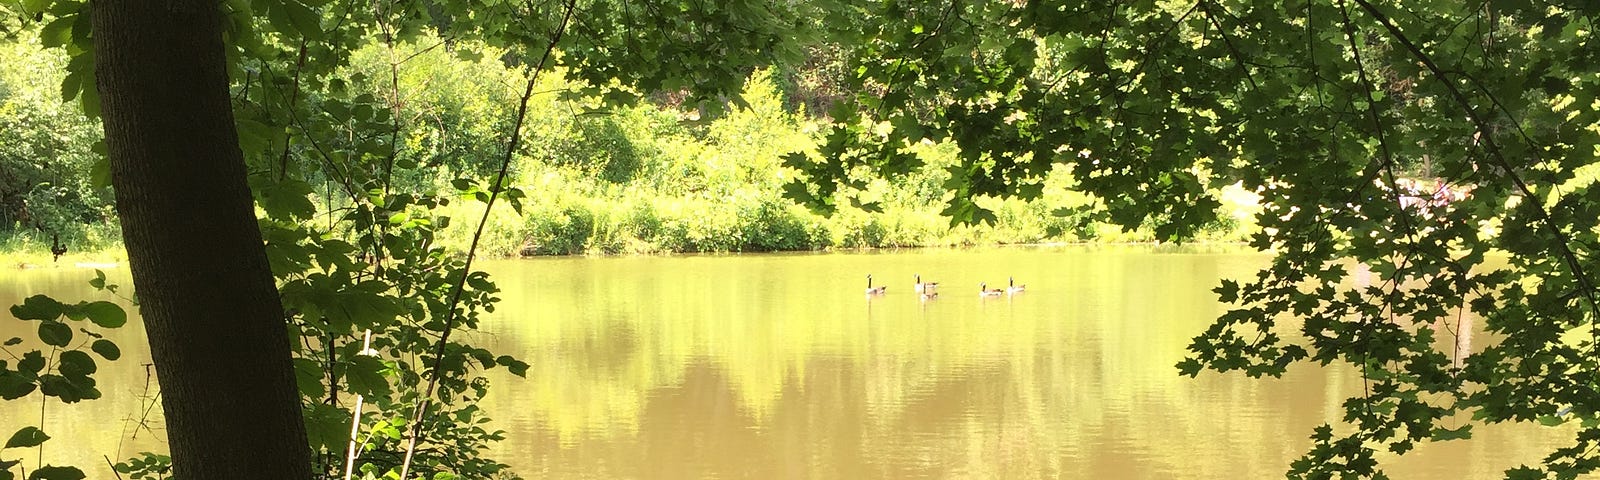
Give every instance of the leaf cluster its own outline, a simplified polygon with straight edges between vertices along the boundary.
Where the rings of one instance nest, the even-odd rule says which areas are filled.
[[[1289,468],[1293,478],[1383,477],[1375,452],[1405,453],[1421,442],[1468,438],[1473,422],[1536,421],[1579,425],[1571,446],[1554,450],[1541,466],[1508,470],[1510,477],[1551,474],[1567,479],[1599,467],[1591,447],[1600,424],[1593,380],[1600,361],[1593,251],[1598,246],[1593,168],[1600,136],[1590,104],[1600,95],[1591,30],[1598,12],[1592,4],[1506,2],[1377,4],[1365,0],[1140,2],[1039,2],[869,2],[866,32],[851,56],[857,100],[841,109],[820,160],[796,155],[790,161],[807,176],[790,186],[789,196],[826,209],[838,186],[858,186],[860,165],[889,178],[920,166],[905,147],[923,140],[955,142],[964,162],[950,171],[948,213],[956,223],[990,220],[973,198],[1036,195],[1036,178],[1051,167],[1068,168],[1115,222],[1126,226],[1153,223],[1160,239],[1182,241],[1216,216],[1211,187],[1235,182],[1264,198],[1251,245],[1276,255],[1252,280],[1226,280],[1215,292],[1233,307],[1195,339],[1178,370],[1188,376],[1205,369],[1275,377],[1300,362],[1349,364],[1363,374],[1363,394],[1346,402],[1342,428],[1317,428],[1310,453]]]
[[[44,295],[33,295],[8,310],[17,321],[38,322],[36,338],[26,339],[15,337],[0,342],[0,349],[10,360],[0,359],[0,400],[11,401],[23,399],[38,391],[42,403],[52,398],[67,404],[101,398],[94,376],[98,369],[95,355],[106,361],[115,361],[121,357],[120,347],[102,335],[102,329],[120,328],[127,323],[127,314],[120,305],[106,301],[81,302],[66,304]],[[52,438],[38,427],[25,426],[12,434],[0,451],[16,448],[38,448]],[[76,480],[86,477],[77,467],[37,465],[27,476],[27,480]],[[12,469],[20,465],[22,461],[0,459],[0,480],[18,478]],[[91,285],[102,291],[114,292],[117,286],[107,284],[103,273],[98,271]],[[21,350],[33,346],[38,348]]]

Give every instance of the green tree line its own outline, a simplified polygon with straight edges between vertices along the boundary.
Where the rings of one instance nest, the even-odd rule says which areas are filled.
[[[496,256],[804,250],[975,245],[1003,243],[1152,241],[1150,229],[1123,229],[1092,217],[1094,199],[1074,191],[1071,175],[1062,170],[1048,180],[1047,195],[1036,201],[992,201],[999,214],[993,225],[953,227],[939,212],[947,194],[942,186],[957,156],[951,144],[930,142],[913,147],[931,167],[902,180],[876,182],[871,192],[883,205],[819,215],[780,197],[783,185],[796,174],[782,163],[783,154],[817,150],[826,119],[816,109],[831,106],[819,76],[839,67],[836,59],[808,58],[806,63],[777,74],[776,67],[754,71],[739,94],[742,104],[715,118],[701,119],[699,109],[685,109],[666,94],[610,108],[582,95],[584,84],[551,76],[535,88],[554,93],[529,109],[530,140],[514,159],[514,182],[529,194],[524,212],[505,210],[493,216],[483,253]],[[69,251],[97,251],[117,246],[106,178],[94,179],[98,127],[78,112],[76,103],[59,99],[59,86],[66,74],[66,59],[24,35],[9,40],[3,65],[7,88],[0,91],[0,119],[12,127],[0,160],[6,164],[0,211],[0,247],[17,253],[46,252],[58,236]],[[399,112],[412,120],[399,145],[402,156],[436,160],[399,173],[409,189],[446,190],[457,177],[488,174],[499,131],[514,105],[517,71],[501,60],[507,52],[453,49],[431,36],[399,46],[405,61],[397,79],[409,95]],[[389,57],[381,44],[368,44],[351,53],[351,64],[338,74],[353,89],[378,96]],[[1207,230],[1212,240],[1242,241],[1249,200],[1226,204],[1231,216]],[[466,227],[442,230],[442,243],[461,251],[469,240]],[[243,148],[257,148],[271,139],[244,129]],[[317,197],[333,197],[327,185],[313,185]]]

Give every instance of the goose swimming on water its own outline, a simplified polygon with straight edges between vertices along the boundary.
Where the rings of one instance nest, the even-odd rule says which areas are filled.
[[[995,296],[999,296],[1004,293],[1004,290],[998,289],[988,289],[986,283],[980,283],[980,296],[983,297]]]
[[[914,291],[918,293],[936,293],[938,283],[934,282],[923,283],[919,274],[915,275]]]
[[[867,277],[867,287],[865,290],[865,295],[882,295],[886,293],[886,286],[872,287],[872,275],[868,274]]]
[[[1013,295],[1025,292],[1026,285],[1015,285],[1013,277],[1008,277],[1008,286],[1005,290],[1006,294]]]

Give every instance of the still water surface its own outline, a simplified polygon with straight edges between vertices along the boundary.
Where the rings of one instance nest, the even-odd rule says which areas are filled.
[[[498,374],[486,407],[509,437],[493,454],[530,478],[1271,478],[1307,449],[1312,427],[1341,417],[1340,401],[1361,389],[1360,377],[1349,370],[1296,367],[1283,379],[1257,380],[1213,374],[1182,379],[1173,368],[1191,339],[1223,310],[1209,291],[1221,277],[1245,278],[1268,259],[1261,254],[1129,247],[1026,248],[882,253],[542,259],[486,262],[505,299],[478,340],[531,363],[527,380]],[[132,321],[123,339],[124,360],[102,368],[101,386],[108,399],[67,407],[50,405],[46,431],[73,444],[51,442],[45,460],[92,465],[162,445],[149,431],[131,439],[149,356]],[[1394,478],[1498,478],[1505,468],[1538,461],[1560,433],[1526,426],[1478,428],[1474,440],[1425,446],[1401,459],[1382,457]],[[7,272],[0,279],[0,302],[13,303],[32,293],[99,299],[82,283],[93,272],[69,270]],[[37,405],[0,404],[0,431],[38,419]],[[978,283],[1003,286],[1010,275],[1029,287],[1017,297],[978,298]],[[941,283],[940,298],[923,302],[910,289],[914,274]],[[889,288],[886,296],[867,299],[862,293],[867,273]],[[15,323],[0,322],[0,337],[17,328]]]

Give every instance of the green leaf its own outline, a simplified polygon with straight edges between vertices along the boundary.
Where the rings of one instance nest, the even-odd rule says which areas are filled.
[[[277,181],[259,176],[253,176],[251,188],[260,196],[258,203],[270,218],[282,220],[306,220],[316,213],[316,208],[309,198],[313,191],[310,185],[302,181],[296,180]]]
[[[1472,438],[1472,424],[1465,424],[1455,429],[1435,428],[1430,432],[1433,440],[1438,441],[1464,439],[1468,439]]]
[[[46,466],[33,471],[28,478],[30,480],[81,480],[85,478],[85,474],[77,468],[71,467]]]
[[[109,361],[114,361],[120,358],[121,353],[119,348],[114,342],[104,339],[94,341],[91,345],[91,350],[98,354],[103,358]]]
[[[237,131],[239,135],[241,147],[247,154],[263,151],[273,147],[274,133],[279,130],[258,121],[247,118],[237,118],[236,123]]]
[[[10,371],[0,371],[0,399],[9,400],[14,400],[26,396],[34,391],[37,387],[36,383],[29,378],[21,374]]]
[[[64,314],[65,306],[59,302],[45,295],[35,295],[27,298],[22,304],[12,306],[10,311],[16,318],[24,320],[53,320]]]
[[[97,366],[91,357],[85,352],[77,350],[63,352],[59,355],[57,369],[63,375],[69,377],[83,377],[91,375],[97,371]]]
[[[280,6],[296,30],[306,39],[315,40],[322,38],[322,31],[320,25],[321,17],[313,10],[296,0],[285,0]]]
[[[96,301],[84,305],[83,308],[92,322],[104,328],[118,328],[124,325],[127,320],[127,316],[123,308],[116,304],[105,301]]]
[[[1541,480],[1547,478],[1544,472],[1524,466],[1519,466],[1505,471],[1505,480]]]
[[[1238,295],[1240,290],[1240,286],[1236,281],[1228,279],[1223,279],[1220,285],[1212,290],[1218,295],[1219,302],[1226,303],[1232,303],[1238,300]]]
[[[72,38],[71,28],[77,16],[78,15],[66,15],[58,18],[45,25],[40,31],[40,37],[41,45],[47,48],[54,48],[64,46],[71,42]]]
[[[35,375],[42,371],[46,362],[41,352],[36,350],[25,353],[18,364],[18,371],[30,374]]]
[[[40,391],[47,396],[56,397],[65,403],[75,403],[79,401],[97,399],[101,397],[101,393],[94,387],[95,383],[92,377],[74,377],[70,378],[58,375],[44,375],[39,377]]]
[[[482,272],[474,272],[466,278],[467,282],[473,289],[489,293],[493,293],[498,291],[494,284],[487,278],[487,275]]]
[[[93,47],[90,35],[92,28],[92,19],[89,11],[85,8],[80,7],[79,12],[76,16],[76,19],[72,26],[72,33],[71,38],[72,44],[86,52],[92,51]]]
[[[87,117],[93,119],[99,118],[100,114],[100,98],[96,89],[92,84],[88,88],[84,88],[80,90],[79,104],[81,112]]]
[[[53,320],[46,320],[41,322],[38,328],[38,335],[41,341],[46,344],[58,347],[66,347],[71,341],[74,335],[72,328],[61,322]]]
[[[303,409],[307,436],[313,449],[326,449],[330,451],[335,451],[345,448],[349,441],[350,431],[350,413],[342,408],[322,403],[316,403]]]
[[[62,80],[60,92],[62,101],[66,102],[74,99],[81,90],[83,82],[83,76],[82,72],[68,72]]]
[[[22,343],[22,338],[18,337],[12,337],[3,343],[4,346],[13,346]]]
[[[316,398],[326,395],[326,387],[323,383],[325,376],[320,364],[314,360],[302,358],[295,358],[293,362],[297,387],[301,395]]]
[[[496,364],[507,367],[511,373],[520,377],[526,378],[526,372],[530,365],[507,355],[503,355],[495,359]]]
[[[90,170],[90,176],[91,184],[97,188],[107,188],[111,186],[111,179],[109,161],[109,157],[103,154],[96,156],[95,160]]]
[[[390,391],[390,386],[383,373],[387,368],[382,361],[375,357],[362,355],[356,356],[346,368],[345,375],[350,391],[356,393],[367,396],[387,395]]]
[[[51,438],[38,428],[33,426],[29,426],[21,429],[14,433],[2,448],[25,448],[37,446]]]

